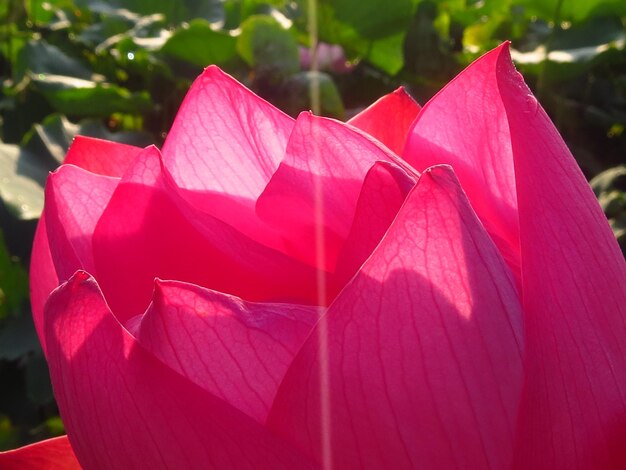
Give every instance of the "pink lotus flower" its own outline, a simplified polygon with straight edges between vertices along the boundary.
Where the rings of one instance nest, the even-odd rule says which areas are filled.
[[[74,456],[63,438],[1,454],[1,468],[40,468],[47,452],[49,465],[90,468],[379,469],[439,468],[592,469],[626,468],[626,266],[598,204],[561,138],[510,62],[506,44],[477,60],[421,109],[401,90],[385,96],[347,124],[303,113],[294,122],[213,66],[206,69],[190,90],[161,152],[84,138],[76,139],[63,166],[47,181],[45,210],[37,232],[32,265],[32,301],[36,324],[48,360],[55,393]]]

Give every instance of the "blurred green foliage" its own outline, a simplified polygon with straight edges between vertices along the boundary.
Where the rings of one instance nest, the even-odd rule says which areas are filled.
[[[602,172],[592,179],[590,183],[605,213],[621,247],[622,251],[626,252],[626,165],[621,165]]]
[[[74,135],[81,134],[141,145],[162,144],[181,101],[192,80],[209,64],[219,65],[262,96],[293,115],[312,107],[308,90],[312,83],[320,83],[321,113],[343,119],[351,116],[385,93],[403,84],[422,104],[475,57],[510,38],[513,58],[566,140],[587,176],[593,179],[594,188],[623,248],[626,244],[626,169],[615,166],[626,161],[626,1],[617,0],[340,0],[6,0],[0,3],[0,230],[5,234],[0,240],[0,450],[62,433],[63,425],[57,415],[44,360],[30,317],[26,271],[35,225],[42,208],[44,178],[59,165]],[[316,43],[319,71],[310,71],[311,49]]]

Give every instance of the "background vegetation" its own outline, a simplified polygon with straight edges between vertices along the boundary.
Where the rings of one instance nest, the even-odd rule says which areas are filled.
[[[556,124],[593,185],[623,247],[626,242],[626,167],[617,165],[626,162],[626,2],[619,0],[312,0],[7,0],[0,2],[0,235],[0,451],[64,432],[51,391],[46,366],[32,324],[29,307],[27,270],[34,229],[42,207],[44,179],[60,163],[74,135],[79,133],[140,145],[163,142],[177,109],[192,80],[209,64],[218,64],[254,90],[292,115],[310,107],[308,89],[311,79],[321,82],[321,113],[344,119],[401,84],[422,104],[476,56],[510,38],[516,63]],[[318,53],[321,73],[308,72],[309,55],[306,49],[317,39],[321,41]],[[312,36],[308,26],[317,19],[318,38]]]

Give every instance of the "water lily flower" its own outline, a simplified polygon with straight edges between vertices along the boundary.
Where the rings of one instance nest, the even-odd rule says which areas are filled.
[[[141,148],[77,137],[63,165],[47,180],[45,212],[38,226],[31,267],[33,313],[67,436],[0,454],[1,468],[230,469],[626,469],[626,265],[600,207],[564,142],[511,63],[506,43],[475,61],[421,109],[402,89],[382,98],[347,123],[303,113],[293,121],[215,67],[207,68],[190,89],[163,147]]]

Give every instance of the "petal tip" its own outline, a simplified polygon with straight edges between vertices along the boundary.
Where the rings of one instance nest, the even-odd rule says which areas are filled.
[[[72,142],[72,146],[76,143],[81,144],[88,144],[92,142],[99,142],[106,141],[106,139],[102,139],[94,137],[78,134],[73,137]]]
[[[299,113],[296,119],[296,121],[306,121],[311,120],[317,117],[319,117],[313,114],[311,110],[307,110]]]
[[[146,154],[157,158],[162,168],[165,166],[164,161],[162,153],[156,145],[152,144],[143,149],[143,150]]]
[[[427,177],[433,184],[442,185],[446,187],[451,184],[455,186],[459,186],[458,179],[453,167],[448,164],[436,164],[425,169],[422,173],[418,182],[423,182],[422,178]]]
[[[499,91],[503,95],[508,95],[518,102],[519,107],[529,113],[534,113],[537,109],[537,101],[525,81],[523,76],[517,69],[512,59],[510,52],[510,41],[506,41],[493,51],[498,53],[495,63],[495,75],[498,82]]]
[[[498,68],[504,65],[509,65],[507,66],[515,70],[515,67],[511,57],[510,49],[511,47],[511,42],[507,40],[500,45],[494,49],[498,56],[497,62]]]
[[[79,269],[71,275],[68,279],[55,289],[50,297],[57,296],[63,297],[65,295],[71,295],[77,291],[85,288],[94,289],[99,293],[101,293],[100,289],[94,277],[86,271],[82,269]]]
[[[49,185],[51,185],[53,181],[57,179],[59,174],[65,171],[64,169],[67,167],[67,164],[62,164],[53,170],[48,172],[48,176],[46,188]]]
[[[200,80],[204,81],[213,80],[217,80],[225,78],[232,78],[218,66],[214,64],[206,66],[199,78]]]
[[[410,95],[407,91],[405,86],[403,85],[401,86],[400,86],[391,93],[394,95],[395,95],[403,97],[410,97]]]
[[[79,269],[68,279],[67,283],[72,286],[80,285],[86,283],[90,281],[96,281],[86,270]]]
[[[67,151],[65,156],[64,163],[68,160],[67,156],[71,156],[74,153],[72,149],[76,150],[76,148],[87,146],[94,144],[98,144],[105,140],[93,137],[81,135],[75,135],[72,139],[71,143]],[[72,161],[72,158],[68,159]]]
[[[68,299],[84,288],[96,289],[100,293],[99,287],[95,279],[87,272],[81,269],[79,269],[72,274],[66,281],[62,283],[51,292],[46,303],[46,309],[55,304],[67,302]],[[50,315],[47,316],[46,323],[50,320]]]
[[[155,276],[153,284],[153,290],[150,304],[146,310],[145,315],[153,316],[155,314],[150,312],[160,311],[160,310],[165,308],[169,301],[169,294],[171,293],[172,285],[172,281],[164,280]]]
[[[164,299],[165,281],[155,276],[153,286],[152,302],[157,304],[161,303]]]
[[[434,176],[438,174],[454,174],[454,170],[452,166],[448,164],[437,164],[429,167],[425,169],[422,173],[422,175],[427,174]]]
[[[204,89],[205,86],[213,86],[224,87],[227,89],[242,90],[256,96],[252,91],[247,88],[235,78],[215,64],[212,64],[207,66],[199,76],[195,79],[190,88],[190,92],[196,89]]]

